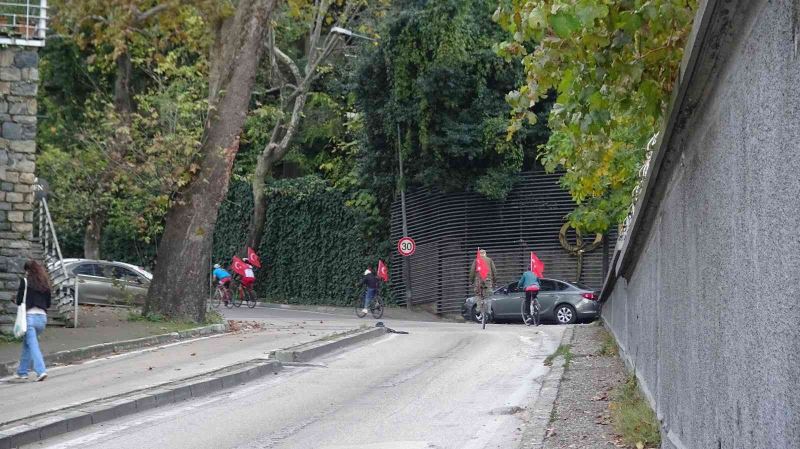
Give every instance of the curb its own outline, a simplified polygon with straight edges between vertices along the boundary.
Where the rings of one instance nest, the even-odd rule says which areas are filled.
[[[227,332],[229,328],[227,324],[216,324],[177,332],[122,341],[105,343],[52,353],[44,356],[46,365],[65,365],[97,357],[139,349],[151,346],[157,346],[182,340]],[[19,362],[15,361],[0,362],[0,378],[13,374]]]
[[[135,413],[179,402],[187,399],[205,396],[220,390],[246,383],[271,373],[276,374],[283,366],[276,360],[256,359],[195,377],[157,386],[54,411],[40,415],[21,419],[0,428],[0,449],[8,449],[40,441],[59,435]]]
[[[544,444],[548,426],[565,370],[565,362],[563,357],[558,357],[554,362],[550,370],[544,377],[536,400],[528,407],[527,422],[520,441],[519,449],[541,449]],[[574,334],[573,327],[566,328],[559,345],[571,344]]]
[[[384,327],[352,331],[334,336],[334,340],[318,340],[271,353],[269,359],[255,359],[196,376],[123,394],[20,419],[0,426],[0,449],[9,449],[43,440],[121,417],[194,398],[198,398],[261,378],[271,373],[276,374],[282,369],[284,363],[301,362],[388,333]],[[186,332],[200,331],[195,329]]]
[[[358,330],[336,335],[332,338],[343,337],[330,341],[330,339],[318,340],[270,353],[270,357],[284,363],[299,362],[306,362],[314,358],[362,341],[378,337],[387,333],[386,328],[382,327],[363,330]]]

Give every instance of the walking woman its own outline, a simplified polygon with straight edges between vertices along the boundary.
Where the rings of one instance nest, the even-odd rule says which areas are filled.
[[[51,305],[51,285],[47,272],[40,264],[33,260],[29,260],[24,266],[27,280],[27,287],[25,281],[21,279],[16,301],[16,305],[21,305],[25,295],[27,319],[27,331],[24,338],[19,367],[15,376],[18,379],[27,379],[31,364],[37,375],[36,381],[42,381],[46,379],[47,375],[46,369],[38,341],[38,335],[44,331],[47,320],[46,312]]]

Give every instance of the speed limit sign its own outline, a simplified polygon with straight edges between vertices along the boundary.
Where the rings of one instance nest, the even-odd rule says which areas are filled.
[[[416,249],[416,245],[413,239],[409,237],[404,237],[399,240],[397,245],[398,251],[402,256],[410,256],[414,253]]]

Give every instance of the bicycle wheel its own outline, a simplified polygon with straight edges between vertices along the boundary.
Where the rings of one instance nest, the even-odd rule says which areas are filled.
[[[233,306],[233,300],[234,292],[231,288],[230,285],[225,293],[225,295],[223,301],[226,308],[232,308]]]
[[[235,290],[234,291],[231,300],[232,304],[237,308],[241,307],[244,297],[244,290],[240,285],[239,288]]]
[[[487,318],[488,312],[485,299],[484,301],[483,299],[481,306],[481,319],[482,329],[485,329],[486,325]]]
[[[248,308],[253,308],[257,305],[257,300],[256,295],[254,291],[250,289],[246,289],[245,291],[246,297],[245,299],[247,303]]]
[[[215,289],[214,293],[211,298],[211,306],[218,309],[222,301],[223,293],[219,288]]]
[[[364,296],[362,295],[357,297],[355,301],[355,306],[354,310],[357,317],[362,318],[366,316],[366,314],[363,307],[364,301]]]
[[[384,307],[381,296],[376,296],[373,300],[372,304],[371,304],[370,308],[372,315],[375,319],[380,319],[384,312]]]
[[[525,325],[529,326],[533,324],[532,307],[532,301],[530,302],[526,299],[521,302],[521,313],[523,321]]]

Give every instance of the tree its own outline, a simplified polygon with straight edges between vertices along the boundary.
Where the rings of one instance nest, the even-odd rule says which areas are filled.
[[[517,173],[534,162],[533,147],[546,139],[547,129],[543,124],[525,129],[511,141],[506,141],[505,122],[510,109],[503,98],[522,78],[522,69],[499,58],[491,49],[502,33],[490,19],[496,4],[491,0],[444,0],[436,2],[406,1],[395,3],[395,10],[382,28],[380,45],[368,52],[361,62],[355,82],[356,104],[364,119],[364,144],[361,155],[362,182],[373,187],[383,216],[387,216],[397,185],[398,162],[396,146],[401,145],[407,184],[450,191],[476,190],[489,198],[503,198],[510,190]],[[544,117],[547,106],[539,108]]]
[[[628,212],[639,169],[645,157],[647,143],[655,134],[663,118],[669,96],[678,74],[680,61],[696,8],[697,0],[621,0],[502,0],[493,17],[508,33],[507,40],[496,47],[497,51],[509,61],[520,58],[527,78],[519,88],[510,92],[507,99],[513,110],[509,138],[524,127],[524,123],[537,123],[538,117],[531,111],[544,99],[556,92],[557,98],[548,120],[552,133],[548,142],[539,148],[539,158],[548,171],[565,170],[561,182],[579,205],[570,217],[572,224],[583,231],[602,232],[623,221]]]
[[[201,321],[205,319],[205,304],[208,293],[206,285],[198,281],[208,276],[213,235],[219,207],[227,191],[232,165],[239,146],[239,142],[257,72],[263,54],[267,29],[277,0],[239,0],[232,11],[224,11],[208,20],[213,38],[210,54],[209,91],[209,112],[200,149],[197,173],[178,194],[167,212],[164,232],[159,245],[154,277],[148,293],[144,313],[156,313],[173,318]]]
[[[305,65],[298,64],[297,59],[292,57],[290,52],[281,48],[278,36],[279,28],[274,26],[270,28],[268,47],[270,58],[270,67],[274,74],[270,79],[271,88],[279,92],[280,96],[273,118],[274,123],[270,137],[257,161],[252,183],[254,207],[248,235],[247,244],[255,248],[259,248],[264,229],[267,207],[266,180],[275,164],[283,159],[289,151],[292,140],[298,131],[305,106],[313,85],[323,71],[322,66],[337,49],[340,43],[340,37],[331,31],[332,26],[347,27],[354,21],[355,16],[362,13],[368,2],[361,0],[345,0],[338,2],[323,0],[314,3],[296,2],[289,5],[288,12],[290,19],[305,19],[309,31],[305,39],[303,57]]]
[[[136,0],[90,0],[78,2],[56,0],[52,6],[58,14],[54,14],[54,28],[63,36],[69,37],[82,51],[90,53],[90,69],[112,78],[113,92],[109,101],[113,106],[113,110],[105,111],[103,92],[95,92],[96,96],[91,106],[102,109],[106,117],[114,123],[104,127],[106,135],[98,137],[97,141],[102,143],[105,163],[93,181],[93,193],[87,197],[85,214],[84,256],[88,258],[99,258],[102,234],[115,198],[114,191],[119,189],[119,175],[124,172],[120,170],[129,158],[132,146],[131,129],[136,111],[133,56],[145,61],[161,54],[160,50],[178,40],[187,24],[191,29],[192,23],[188,18],[196,11],[177,0],[144,1]],[[197,1],[197,7],[210,6]],[[202,38],[196,45],[202,45]]]

